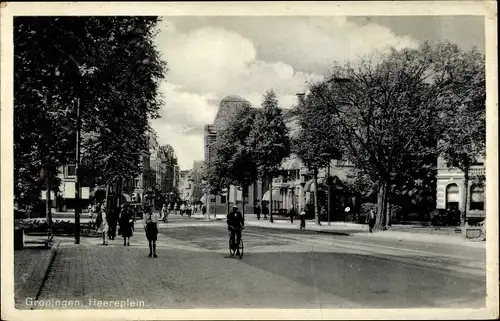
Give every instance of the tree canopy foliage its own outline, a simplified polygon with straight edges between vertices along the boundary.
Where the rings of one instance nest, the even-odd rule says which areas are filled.
[[[116,177],[131,177],[138,173],[140,154],[148,149],[147,132],[149,128],[148,119],[158,117],[158,110],[162,102],[159,98],[158,84],[164,77],[167,69],[152,41],[158,18],[152,17],[16,17],[14,21],[14,118],[15,195],[17,201],[26,200],[26,190],[33,190],[40,167],[46,165],[55,170],[58,166],[75,162],[76,105],[79,101],[82,130],[82,157],[88,159],[86,175],[87,183],[108,183]]]
[[[362,58],[357,62],[334,66],[327,80],[311,85],[311,91],[301,111],[302,136],[298,139],[297,152],[308,166],[325,166],[321,162],[321,150],[317,150],[326,135],[315,128],[334,128],[340,139],[329,141],[332,148],[338,140],[343,155],[355,164],[356,168],[378,187],[376,228],[380,229],[384,226],[388,192],[410,193],[421,185],[421,179],[431,181],[437,157],[442,152],[451,163],[460,163],[460,159],[474,160],[480,148],[484,133],[484,74],[480,74],[484,64],[481,55],[474,50],[468,53],[461,52],[455,45],[424,43],[419,49],[393,50],[386,54]],[[465,125],[456,115],[463,111],[462,116],[477,117]],[[456,124],[454,127],[442,124]],[[465,155],[474,155],[464,159]]]

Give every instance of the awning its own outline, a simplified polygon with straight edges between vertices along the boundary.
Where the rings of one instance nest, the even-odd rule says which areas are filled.
[[[106,190],[106,187],[104,186],[98,186],[96,187],[91,191],[89,196],[91,197],[95,197],[95,194],[100,191],[104,192],[105,194]]]
[[[308,180],[304,186],[304,192],[309,192],[314,191],[314,186],[313,187],[314,183],[314,180],[309,180],[309,182]],[[311,190],[311,186],[313,189],[313,190]]]
[[[273,190],[273,194],[272,195],[273,201],[277,200],[281,200],[281,197],[280,190]],[[270,201],[270,195],[268,190],[263,196],[262,199],[264,201]]]
[[[312,192],[316,191],[316,187],[313,179],[311,179],[305,184],[304,188],[304,192]],[[318,178],[318,185],[326,184],[326,177],[321,177],[323,178]]]
[[[286,170],[298,170],[303,166],[301,161],[300,158],[296,157],[291,157],[284,159],[281,165],[281,169]]]
[[[122,196],[125,198],[126,202],[130,202],[132,201],[132,197],[128,194],[124,193],[122,193]]]

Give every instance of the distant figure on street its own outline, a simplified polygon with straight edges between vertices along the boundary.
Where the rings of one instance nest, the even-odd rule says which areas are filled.
[[[369,232],[372,233],[376,220],[376,217],[374,209],[372,209],[374,208],[370,209],[369,215],[367,216],[367,220],[369,227]]]
[[[98,227],[98,233],[102,234],[103,245],[108,245],[108,241],[107,237],[109,226],[108,227],[106,208],[106,204],[104,203],[102,207],[98,213],[97,212],[96,224]]]
[[[306,213],[304,208],[302,208],[299,215],[300,219],[300,230],[305,229],[305,221]]]
[[[158,231],[158,226],[159,216],[157,213],[153,213],[149,207],[145,212],[144,219],[144,226],[149,245],[149,253],[148,257],[153,257],[157,258],[156,249],[156,243]]]
[[[168,216],[169,212],[167,207],[166,204],[163,204],[161,211],[161,218],[163,221],[164,222],[168,224]]]
[[[297,215],[296,211],[294,207],[292,207],[289,212],[290,216],[291,224],[293,224],[294,217]]]
[[[261,208],[259,204],[255,207],[255,213],[257,217],[258,220],[260,220],[261,212]]]
[[[121,211],[119,220],[121,237],[122,236],[124,241],[123,245],[126,246],[130,246],[130,239],[133,234],[134,213],[133,211],[127,203],[124,203]]]
[[[267,205],[263,205],[262,209],[262,213],[264,216],[264,220],[267,220],[267,216],[269,213],[269,207],[268,209]]]
[[[206,210],[207,210],[205,205],[203,204],[201,208],[201,211],[204,216],[206,214]]]
[[[180,205],[180,214],[183,215],[185,213],[186,207],[184,203]]]
[[[116,236],[116,230],[119,216],[118,209],[111,209],[108,214],[107,220],[108,222],[109,227],[108,232],[108,236],[110,240],[114,240],[114,239]]]
[[[327,218],[328,214],[328,213],[325,207],[323,206],[320,211],[320,217],[319,222],[320,224],[318,225],[321,225],[321,219],[323,219]]]
[[[241,231],[244,227],[244,218],[242,214],[238,209],[238,206],[234,205],[233,204],[232,210],[227,216],[227,222],[228,230],[230,233],[230,238],[233,242],[236,241],[235,245],[236,244],[239,244],[241,239]],[[238,247],[236,255],[240,255],[239,248]],[[235,241],[235,237],[236,235],[236,239]]]

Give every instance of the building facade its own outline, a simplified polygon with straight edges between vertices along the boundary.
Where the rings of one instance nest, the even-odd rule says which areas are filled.
[[[448,167],[443,158],[439,156],[437,164],[438,168],[437,172],[436,205],[436,209],[447,209],[458,208],[462,213],[466,208],[467,218],[470,221],[482,220],[486,216],[485,191],[485,173],[484,158],[471,166],[469,174],[470,177],[467,188],[465,184],[464,172],[455,168]]]
[[[210,146],[216,139],[217,135],[217,131],[221,129],[225,124],[238,110],[246,105],[251,105],[248,101],[238,96],[232,95],[223,99],[220,103],[218,111],[212,124],[205,125],[204,130],[204,149],[205,163],[214,157],[213,151]],[[230,186],[228,190],[223,191],[220,195],[210,195],[204,194],[201,200],[204,202],[209,214],[225,214],[229,204],[235,204],[241,207],[243,200],[243,193],[242,189],[236,186]],[[245,213],[253,213],[257,201],[259,201],[256,195],[258,188],[262,186],[262,182],[257,182],[248,187],[248,194],[245,200]]]

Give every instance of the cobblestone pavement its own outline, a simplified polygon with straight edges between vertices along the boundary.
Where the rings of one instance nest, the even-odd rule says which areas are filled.
[[[450,247],[418,249],[404,246],[400,249],[384,243],[371,245],[357,241],[351,242],[347,237],[306,233],[277,231],[249,226],[244,232],[245,253],[242,260],[228,256],[228,235],[223,222],[202,222],[190,223],[185,219],[172,218],[171,224],[161,226],[158,242],[159,259],[147,258],[148,251],[144,233],[137,227],[130,247],[124,247],[120,238],[111,242],[109,246],[102,246],[99,239],[85,239],[81,245],[73,245],[71,240],[62,243],[41,293],[40,302],[57,302],[53,300],[77,300],[81,308],[116,308],[110,301],[123,302],[125,308],[356,308],[480,307],[484,304],[485,278],[483,269],[484,253],[475,248],[466,250]],[[108,306],[96,306],[105,302]]]

